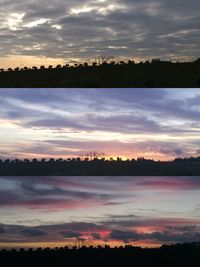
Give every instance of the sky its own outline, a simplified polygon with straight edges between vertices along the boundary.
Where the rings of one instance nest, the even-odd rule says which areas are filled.
[[[200,241],[200,177],[109,177],[59,177],[24,177],[6,177],[0,176],[0,248],[23,247],[36,247],[74,245],[101,245],[110,244],[111,246],[129,244],[147,247],[154,247],[166,244]]]
[[[30,1],[22,0],[15,1],[9,0],[0,0],[0,56],[1,68],[31,66],[35,65],[64,64],[71,62],[93,59],[98,55],[130,58],[136,61],[144,60],[154,58],[177,60],[193,60],[199,57],[199,45],[200,41],[199,32],[199,28],[200,20],[199,15],[200,11],[199,0],[143,0],[139,1],[133,0],[47,0],[28,0]]]
[[[107,157],[128,159],[143,157],[156,160],[171,160],[178,157],[196,157],[200,155],[200,109],[199,105],[200,97],[199,89],[93,89],[31,89],[0,89],[0,159],[47,158],[70,158],[78,157],[85,158],[88,152],[95,151]]]

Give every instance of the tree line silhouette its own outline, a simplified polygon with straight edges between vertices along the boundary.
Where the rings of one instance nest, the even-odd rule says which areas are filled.
[[[129,245],[119,247],[111,248],[107,245],[104,247],[92,247],[94,246],[78,248],[74,247],[70,250],[68,247],[44,248],[45,249],[39,248],[35,250],[31,248],[27,250],[21,248],[20,250],[12,249],[8,250],[4,249],[0,250],[0,258],[1,266],[11,267],[9,266],[18,266],[22,267],[26,266],[33,267],[53,267],[57,266],[61,267],[68,266],[86,266],[90,267],[115,266],[132,266],[169,267],[194,267],[199,266],[200,248],[200,242],[196,242],[194,243],[189,243],[170,245],[164,245],[159,248],[146,248],[136,247]]]
[[[0,160],[0,176],[16,176],[18,175],[23,176],[27,175],[36,176],[41,175],[50,176],[55,175],[76,176],[132,176],[136,175],[141,176],[157,175],[168,176],[187,176],[200,175],[200,157],[181,158],[177,158],[171,161],[156,161],[149,159],[142,158],[122,160],[119,156],[116,160],[112,158],[108,159],[102,158],[85,158],[83,159],[79,158],[57,159],[50,159],[48,160],[44,158],[40,160],[35,158],[33,159],[26,159],[22,160],[16,159],[12,160],[8,159],[4,160]]]
[[[0,87],[47,87],[45,88],[66,87],[70,88],[75,87],[93,87],[97,88],[102,87],[144,87],[149,88],[154,87],[174,87],[178,88],[182,87],[186,88],[193,87],[200,87],[200,58],[192,62],[178,62],[174,63],[170,61],[163,61],[158,58],[147,61],[136,63],[132,60],[124,61],[114,61],[103,57],[99,60],[91,63],[87,62],[83,63],[76,63],[73,65],[68,64],[62,65],[58,64],[55,68],[50,64],[47,68],[43,65],[39,67],[35,66],[31,68],[27,67],[20,68],[20,67],[4,69],[0,68]]]

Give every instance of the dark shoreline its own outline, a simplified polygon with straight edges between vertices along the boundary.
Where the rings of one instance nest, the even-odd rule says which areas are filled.
[[[0,69],[0,88],[37,88],[41,87],[46,88],[134,88],[200,88],[200,58],[193,62],[173,63],[169,61],[162,61],[159,59],[154,59],[151,61],[136,63],[130,60],[127,63],[123,62],[105,62],[99,65],[95,64],[89,65],[87,62],[83,64],[76,64],[75,66],[63,65],[65,66],[58,65],[54,68],[50,66],[46,68],[44,66],[28,68],[27,67],[21,68],[9,68],[8,70]]]
[[[91,160],[86,159],[82,160],[80,158],[72,159],[54,159],[46,160],[44,159],[40,160],[36,159],[28,160],[29,159],[21,160],[0,160],[0,176],[41,176],[39,175],[47,176],[115,176],[200,176],[200,157],[196,158],[185,158],[187,159],[178,158],[172,161],[168,161],[164,162],[160,161],[155,161],[142,158],[127,160],[123,160],[119,159],[115,160],[95,159]]]
[[[184,243],[186,244],[166,245],[159,248],[152,248],[145,249],[138,247],[126,246],[125,248],[121,247],[111,248],[107,245],[105,248],[97,247],[87,247],[68,249],[67,247],[54,249],[48,248],[43,249],[39,248],[35,250],[31,249],[27,250],[21,249],[18,251],[13,249],[11,250],[0,250],[0,261],[2,265],[7,267],[14,266],[32,266],[30,267],[58,266],[62,267],[67,266],[86,266],[90,267],[99,266],[148,266],[157,267],[161,266],[166,267],[189,267],[198,266],[200,251],[200,243]]]

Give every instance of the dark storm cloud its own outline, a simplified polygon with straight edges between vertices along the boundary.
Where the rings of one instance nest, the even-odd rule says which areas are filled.
[[[127,1],[122,0],[102,1],[93,0],[83,1],[67,1],[61,0],[57,1],[53,0],[49,1],[42,0],[38,2],[21,0],[16,3],[12,1],[2,1],[0,12],[1,18],[1,55],[3,57],[10,55],[29,55],[62,58],[60,59],[73,57],[90,58],[98,54],[122,56],[130,56],[143,58],[150,57],[156,57],[169,58],[178,57],[183,58],[188,57],[195,58],[199,56],[199,44],[200,40],[198,33],[200,21],[199,16],[199,0],[183,1],[178,0],[170,1],[157,0]],[[9,20],[13,19],[13,13],[22,14],[21,21],[19,18],[13,25]],[[33,27],[29,27],[30,23],[46,18],[46,21]]]

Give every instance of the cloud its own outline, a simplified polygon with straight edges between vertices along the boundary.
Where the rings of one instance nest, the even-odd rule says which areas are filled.
[[[98,233],[91,233],[91,235],[93,238],[93,239],[97,240],[101,240],[101,235]]]
[[[181,149],[176,148],[178,149],[173,149],[171,150],[166,148],[162,148],[161,146],[160,151],[162,154],[175,154],[176,156],[180,156],[184,154],[184,151]]]
[[[66,231],[66,232],[61,231],[60,234],[65,238],[75,238],[79,239],[81,236],[81,234],[77,232],[70,231]]]
[[[6,233],[6,231],[4,227],[0,226],[0,235]]]
[[[89,114],[85,116],[80,116],[76,118],[65,117],[61,119],[57,117],[50,119],[43,119],[27,122],[20,125],[24,127],[52,128],[63,129],[67,128],[76,131],[102,131],[109,132],[114,131],[124,133],[136,133],[145,131],[148,132],[155,132],[161,130],[160,126],[154,121],[145,117],[140,116],[136,116],[132,114],[126,114],[122,116],[118,115],[117,116],[113,115],[108,116],[96,115]]]
[[[72,232],[73,233],[81,233],[94,232],[94,231],[98,232],[104,229],[104,226],[101,224],[89,222],[85,222],[81,221],[80,222],[72,221],[74,222],[64,223],[64,224],[49,226],[52,227],[56,230],[56,231],[62,228],[63,230],[60,232],[59,233],[63,234]]]
[[[23,230],[22,229],[21,234],[27,237],[34,237],[46,235],[47,233],[39,229],[29,228]]]
[[[198,232],[185,231],[182,233],[175,233],[167,231],[158,232],[146,233],[140,233],[133,231],[127,231],[113,230],[110,235],[110,238],[116,240],[123,241],[124,243],[128,243],[136,241],[148,240],[165,243],[171,242],[174,243],[195,242],[197,242],[198,241],[200,237],[200,233]]]
[[[42,242],[57,242],[58,240],[63,241],[67,239],[83,240],[86,235],[94,238],[95,239],[101,239],[101,232],[105,231],[104,226],[93,223],[79,222],[68,222],[70,223],[51,224],[32,226],[31,227],[23,225],[11,224],[2,224],[0,227],[6,229],[0,236],[0,243],[13,242],[17,243],[24,242],[35,242],[33,241]]]
[[[165,242],[172,242],[176,243],[176,242],[180,243],[189,242],[196,242],[198,241],[200,237],[200,233],[198,232],[193,233],[189,232],[185,232],[180,234],[173,233],[166,231],[162,232],[155,232],[151,234],[148,236],[150,239],[154,239],[158,241]]]
[[[185,225],[183,226],[166,226],[166,229],[173,231],[174,230],[180,232],[194,232],[195,229],[196,231],[197,226],[195,225]]]
[[[166,179],[161,179],[157,177],[153,177],[149,179],[143,179],[137,184],[143,186],[144,186],[148,189],[147,190],[151,188],[164,189],[168,189],[177,191],[178,190],[198,190],[200,183],[199,177],[198,177],[192,176],[194,177],[189,177],[192,179],[188,179],[188,177],[169,177]]]
[[[144,238],[144,235],[133,231],[127,231],[113,230],[110,235],[110,237],[111,239],[123,241],[125,243],[127,243],[131,241],[136,241],[140,240]]]
[[[151,233],[157,231],[162,232],[164,231],[178,234],[188,232],[193,233],[199,231],[199,224],[198,220],[186,217],[185,218],[173,217],[160,218],[161,213],[157,210],[142,209],[141,212],[144,212],[134,217],[133,214],[128,214],[125,216],[121,215],[112,215],[106,217],[108,218],[100,223],[106,227],[111,230],[118,230],[122,231],[135,232],[140,233],[140,230],[145,239],[144,233],[150,232]],[[148,212],[158,215],[151,216],[153,217],[147,215]],[[144,229],[144,232],[141,231],[141,228]]]

